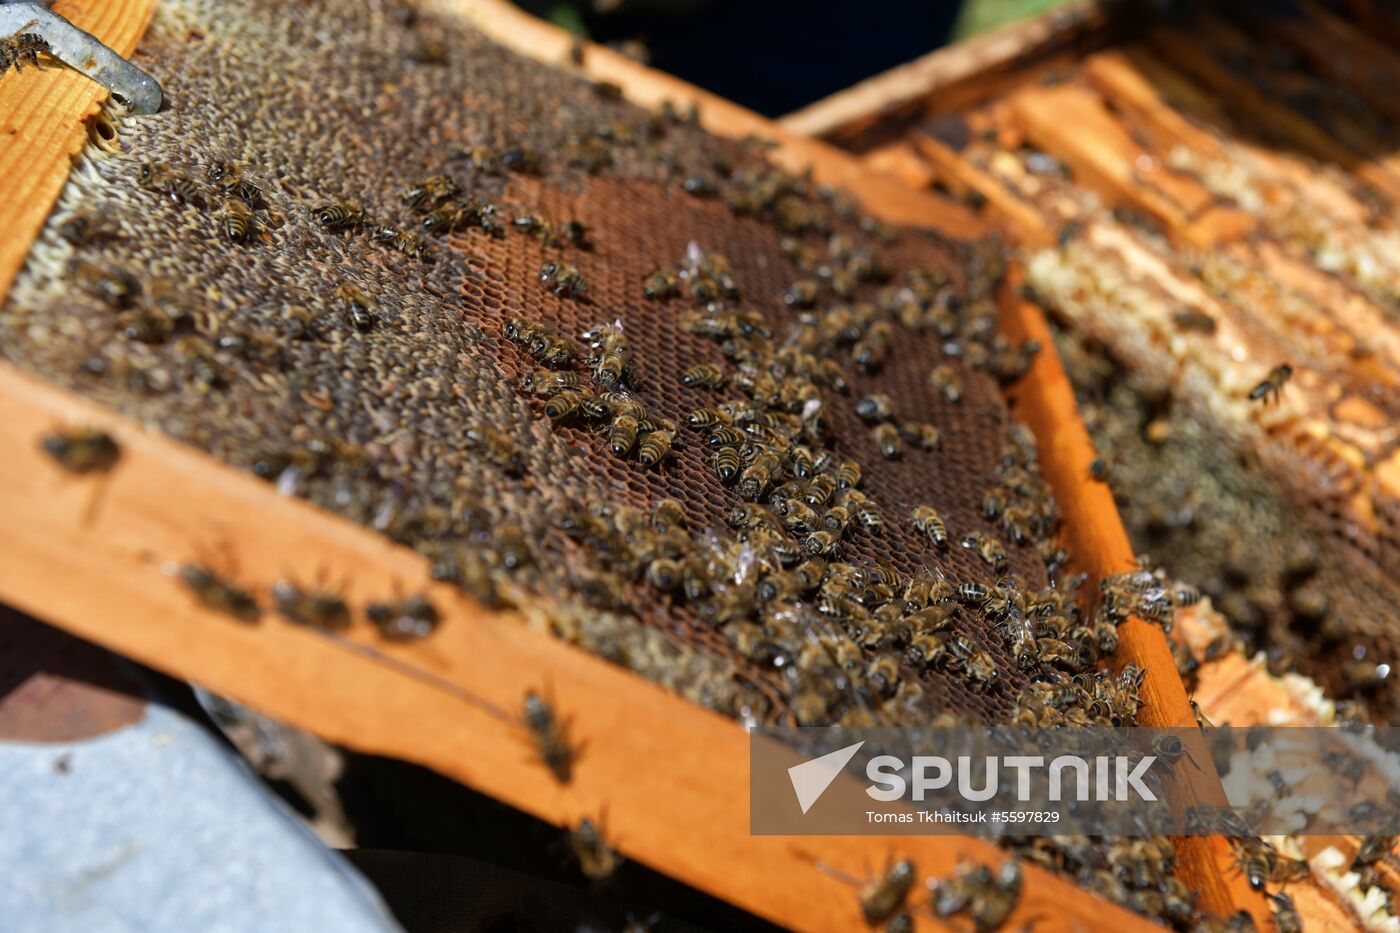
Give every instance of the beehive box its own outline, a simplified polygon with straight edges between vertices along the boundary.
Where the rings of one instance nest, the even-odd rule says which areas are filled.
[[[1093,579],[1133,566],[1107,492],[1084,481],[1091,456],[1055,353],[1023,354],[1021,340],[1049,340],[1038,313],[1002,287],[984,225],[947,199],[918,195],[729,105],[592,48],[577,57],[568,38],[502,5],[372,6],[164,3],[138,48],[150,4],[58,8],[158,74],[172,105],[146,120],[95,107],[96,92],[72,74],[47,67],[4,78],[0,99],[25,102],[0,162],[17,169],[25,196],[3,206],[20,235],[6,239],[4,500],[11,521],[0,595],[26,611],[352,747],[419,761],[561,826],[606,814],[607,834],[623,853],[766,917],[801,928],[858,923],[858,880],[899,853],[926,877],[948,874],[963,856],[994,863],[997,851],[974,841],[772,840],[748,836],[745,721],[927,722],[945,711],[987,722],[1007,716],[1026,680],[973,606],[959,609],[953,627],[1002,674],[980,685],[951,667],[899,661],[901,690],[874,686],[864,673],[879,645],[865,646],[845,680],[820,670],[795,683],[779,670],[807,639],[739,599],[795,545],[906,582],[931,558],[951,580],[991,584],[998,577],[961,537],[974,532],[1000,545],[1024,586],[1041,587],[1060,543]],[[860,499],[844,534],[738,534],[727,520],[737,507],[803,472],[788,444],[833,450],[828,477],[855,463],[880,528],[859,528]],[[625,387],[606,424],[551,410],[521,383],[540,366],[516,317],[574,344],[596,329],[604,361],[563,366],[587,391]],[[724,483],[710,435],[684,425],[690,410],[734,396],[683,384],[682,372],[701,362],[722,368],[765,419],[744,474]],[[1173,726],[1193,722],[1160,629],[1132,619],[1110,664],[1146,667],[1139,722]],[[649,538],[656,502],[677,499],[687,532],[673,559],[703,555],[695,593],[658,593],[656,555],[623,554],[615,532]],[[1225,847],[1187,839],[1178,848],[1182,877],[1217,914],[1261,906],[1227,870]],[[530,690],[550,697],[582,752],[563,781],[533,757],[520,706]],[[1115,910],[1030,867],[1017,917],[1087,924]],[[119,445],[114,469],[67,476],[40,441],[97,424]],[[1027,533],[983,511],[984,491],[1004,478],[1008,449],[1031,516]],[[821,300],[869,301],[835,337],[800,317],[808,277]],[[888,459],[856,403],[881,391],[893,399],[904,451]],[[946,553],[912,527],[909,510],[923,502],[939,508],[956,536]],[[354,614],[308,613],[280,582],[336,594]],[[920,298],[901,316],[880,307],[881,265]],[[401,193],[443,172],[463,191],[405,205]],[[620,403],[643,405],[640,441],[620,442]],[[649,276],[676,268],[681,295],[646,296]],[[958,376],[959,403],[927,381],[935,362]],[[775,340],[810,340],[812,361],[776,355]],[[571,535],[561,520],[588,526],[587,506],[614,531]],[[763,365],[804,391],[790,399],[764,379]],[[784,451],[776,468],[750,473],[765,446]],[[641,460],[671,428],[676,438],[655,465]],[[571,219],[588,225],[587,243],[566,236]],[[70,178],[61,156],[86,144]],[[827,273],[801,268],[815,249]],[[924,319],[942,310],[947,334]]]
[[[1396,543],[1397,458],[1394,264],[1393,92],[1400,61],[1386,42],[1395,23],[1371,4],[1182,5],[1157,20],[1130,15],[1109,4],[1087,4],[894,70],[782,121],[858,152],[869,166],[971,203],[1022,245],[1029,294],[1051,314],[1062,355],[1136,547],[1208,593],[1250,655],[1258,650],[1273,672],[1299,671],[1317,680],[1339,702],[1342,718],[1393,719]],[[1255,722],[1275,713],[1275,693],[1251,688],[1225,704],[1234,722],[1253,700]],[[1281,363],[1293,370],[1275,402],[1266,382]],[[1257,679],[1232,661],[1232,687]]]

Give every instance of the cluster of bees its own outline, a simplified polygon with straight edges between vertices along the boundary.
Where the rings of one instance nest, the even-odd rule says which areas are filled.
[[[279,580],[269,588],[270,604],[280,616],[292,623],[327,632],[343,631],[351,626],[353,614],[351,607],[339,593],[326,589],[306,586],[290,580]],[[228,572],[214,568],[207,563],[193,562],[180,565],[174,574],[203,607],[245,623],[257,623],[263,614],[264,605],[255,591],[236,582]],[[437,629],[441,616],[435,605],[424,595],[417,594],[367,603],[363,614],[383,639],[398,642],[422,639]]]
[[[138,183],[148,191],[169,199],[177,205],[187,205],[209,213],[219,234],[233,242],[246,242],[258,229],[255,212],[266,208],[261,188],[247,177],[238,163],[223,159],[211,159],[204,167],[205,180],[201,182],[195,174],[164,162],[148,162],[139,166]]]
[[[646,277],[642,294],[655,301],[685,298],[702,307],[680,316],[682,327],[717,344],[728,365],[700,362],[681,373],[682,385],[705,393],[737,388],[739,395],[694,409],[685,420],[709,455],[717,478],[745,500],[728,514],[729,533],[688,533],[673,502],[661,501],[652,514],[603,501],[581,507],[562,518],[560,529],[588,552],[613,583],[644,583],[664,593],[673,605],[693,605],[700,620],[720,629],[742,655],[766,668],[785,671],[789,701],[799,722],[874,722],[907,717],[922,701],[918,672],[933,669],[965,678],[976,689],[989,689],[1001,681],[997,664],[983,647],[952,628],[959,612],[992,612],[1009,624],[1042,612],[1041,638],[1020,641],[1022,668],[1035,672],[1042,647],[1048,664],[1078,665],[1098,657],[1048,637],[1056,623],[1067,636],[1071,621],[1021,593],[1019,581],[954,584],[938,569],[907,576],[886,565],[858,565],[842,559],[843,542],[856,534],[880,534],[886,518],[862,485],[864,471],[858,461],[836,457],[824,392],[850,393],[850,377],[841,356],[863,375],[877,372],[885,360],[871,350],[895,313],[919,329],[938,327],[958,356],[967,354],[1005,379],[1023,372],[1034,349],[996,345],[990,354],[960,312],[961,302],[941,269],[918,269],[905,287],[887,287],[880,303],[819,309],[806,300],[785,340],[763,315],[738,307],[739,289],[727,259],[692,244],[680,262]],[[1041,545],[1048,562],[1064,560],[1052,542],[1059,515],[1035,467],[1034,441],[1022,430],[1009,442],[998,484],[984,503],[989,519],[1000,520],[1017,543]],[[584,388],[579,372],[538,370],[526,373],[519,385],[528,394],[546,398],[546,415],[607,425],[613,454],[626,456],[637,423],[674,442],[672,423],[653,417],[617,389],[600,395]],[[894,436],[879,445],[887,458],[906,440],[927,450],[940,442],[933,425],[895,421],[890,397],[875,393],[855,403],[857,416]],[[578,360],[578,350],[537,322],[512,318],[502,333],[538,362],[564,367]],[[609,350],[617,329],[601,326],[582,335],[594,352],[586,363],[598,383],[636,389],[625,357]],[[858,281],[891,275],[876,253],[852,245],[845,234],[829,237],[827,261],[838,271],[853,267]],[[948,526],[934,506],[918,505],[906,517],[937,553],[950,548]],[[994,537],[973,530],[958,540],[999,577],[1010,567],[1005,549]],[[945,363],[930,373],[930,383],[951,403],[963,397],[957,373]],[[972,263],[984,271],[972,295],[985,303],[1001,270],[990,256]],[[1048,602],[1077,617],[1077,610],[1047,587]],[[825,265],[817,278],[829,282],[834,271]]]
[[[1228,918],[1203,917],[1195,910],[1193,893],[1170,872],[1175,854],[1166,838],[1107,841],[1103,846],[1086,837],[1067,837],[1063,843],[1046,838],[995,868],[973,861],[961,862],[950,877],[928,881],[927,912],[947,924],[963,916],[978,933],[1001,929],[1020,901],[1023,884],[1023,861],[1053,869],[1064,869],[1067,861],[1074,867],[1070,873],[1085,887],[1147,915],[1202,933],[1246,933],[1255,929],[1251,916],[1242,911]],[[887,933],[903,933],[914,928],[909,899],[918,875],[912,861],[900,860],[865,885],[859,895],[863,918],[872,926],[883,924]],[[1288,933],[1301,929],[1291,899],[1281,893],[1273,895],[1277,928]]]
[[[949,924],[954,917],[965,916],[977,931],[997,930],[1004,924],[1019,902],[1022,888],[1021,862],[1012,857],[995,870],[983,864],[971,861],[960,863],[952,877],[930,881],[928,885],[930,892],[927,908],[932,915]],[[916,928],[908,902],[917,878],[916,865],[907,859],[897,862],[865,884],[860,893],[860,907],[863,918],[871,926],[883,924],[887,933],[906,933]]]
[[[1257,255],[1177,250],[1158,230],[1085,208],[1084,219],[1122,239],[1109,248],[1110,237],[1072,237],[1030,262],[1030,278],[1050,306],[1074,323],[1061,345],[1084,364],[1068,366],[1096,441],[1119,461],[1117,491],[1136,546],[1162,553],[1173,571],[1201,585],[1249,654],[1264,653],[1270,673],[1305,672],[1345,707],[1344,719],[1388,716],[1396,701],[1391,640],[1379,618],[1391,619],[1394,600],[1383,559],[1394,524],[1348,514],[1331,503],[1336,489],[1366,486],[1379,434],[1389,434],[1394,360],[1358,367],[1354,348],[1372,343],[1366,322],[1383,319],[1396,298],[1399,268],[1378,227],[1374,193],[1348,173],[1291,172],[1224,137],[1209,155],[1184,146],[1174,148],[1165,162],[1251,218],[1301,276],[1275,276]],[[1140,248],[1162,260],[1161,279],[1184,283],[1204,296],[1192,307],[1161,300],[1161,288],[1122,280],[1122,254]],[[1354,398],[1381,405],[1366,429],[1343,413]],[[1305,349],[1309,392],[1298,398],[1296,358]],[[1298,284],[1309,275],[1332,282],[1330,298]],[[1344,321],[1337,317],[1338,301],[1356,311]],[[1051,185],[1056,199],[1082,192]],[[1293,392],[1297,404],[1267,412]]]
[[[34,33],[21,32],[0,38],[0,76],[13,67],[18,71],[22,71],[25,61],[38,68],[41,54],[52,55],[50,44],[41,36]]]
[[[556,336],[542,324],[522,318],[509,318],[502,326],[502,334],[533,359],[556,369],[527,372],[518,384],[529,395],[546,399],[544,413],[555,422],[596,425],[605,429],[608,447],[612,454],[622,460],[634,455],[643,467],[657,467],[669,454],[678,429],[675,422],[652,414],[630,392],[638,386],[639,378],[620,323],[595,325],[580,335],[589,351],[584,355],[570,340]],[[587,369],[587,375],[603,392],[591,392],[582,373],[564,369],[579,362]]]
[[[1165,633],[1170,634],[1176,610],[1196,605],[1202,596],[1194,586],[1170,579],[1162,568],[1149,568],[1144,565],[1140,570],[1106,576],[1100,582],[1102,615],[1119,622],[1133,616],[1162,625]]]
[[[214,568],[210,561],[184,563],[173,569],[173,574],[204,607],[244,623],[257,623],[263,615],[263,604],[257,593],[235,581],[230,573]],[[270,604],[288,622],[324,631],[343,631],[352,625],[352,609],[340,594],[323,587],[312,587],[283,579],[269,587]],[[119,463],[122,451],[117,441],[102,429],[84,427],[58,430],[41,438],[40,448],[65,471],[78,477],[109,474]],[[364,615],[386,641],[418,640],[431,634],[440,621],[439,611],[427,597],[420,594],[372,602],[364,607]]]

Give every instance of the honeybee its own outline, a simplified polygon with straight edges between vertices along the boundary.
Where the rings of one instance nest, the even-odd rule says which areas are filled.
[[[632,361],[632,355],[619,326],[600,324],[584,332],[583,337],[593,351],[586,362],[594,368],[594,377],[605,389],[617,389],[625,383],[635,385],[636,376]]]
[[[559,150],[568,166],[580,168],[589,174],[597,174],[614,163],[613,155],[609,147],[600,136],[591,136],[585,137],[569,136]]]
[[[824,557],[831,555],[836,549],[838,542],[837,537],[829,531],[821,530],[808,535],[802,542],[802,552],[807,558]]]
[[[702,430],[728,423],[728,416],[713,407],[702,407],[691,412],[687,417],[687,423],[692,429]]]
[[[976,931],[991,931],[1001,927],[1014,909],[1019,900],[1022,884],[1022,874],[1019,862],[1014,858],[1007,861],[995,874],[985,866],[977,864],[960,865],[954,877],[939,882],[933,890],[932,909],[937,917],[945,917],[966,911],[972,920]]]
[[[643,290],[646,297],[658,300],[664,300],[675,296],[680,291],[677,276],[673,273],[662,270],[658,270],[647,277],[644,283]]]
[[[664,592],[672,592],[680,587],[684,579],[684,568],[681,561],[671,558],[654,558],[647,567],[646,578],[651,585]]]
[[[588,239],[590,228],[580,220],[571,219],[562,224],[561,231],[563,239],[574,248],[587,251],[592,249],[592,245]]]
[[[887,423],[883,423],[876,426],[872,431],[872,436],[882,455],[887,459],[896,459],[903,455],[903,442],[897,427]]]
[[[852,358],[861,373],[869,374],[879,370],[884,364],[888,357],[892,339],[892,331],[888,322],[880,321],[872,325],[865,334],[852,348]]]
[[[777,520],[772,512],[762,506],[751,503],[741,503],[733,508],[726,516],[726,521],[729,526],[741,531],[756,528],[763,527],[778,530]]]
[[[1007,553],[999,541],[975,530],[966,535],[961,542],[962,546],[976,551],[981,559],[999,573],[1004,571],[1007,567],[1009,560]]]
[[[434,205],[457,196],[460,192],[460,188],[452,177],[446,174],[436,174],[423,179],[410,186],[403,194],[402,201],[407,207],[415,209],[425,205]]]
[[[1210,335],[1214,334],[1217,329],[1217,323],[1215,318],[1209,314],[1189,308],[1183,308],[1172,314],[1173,321],[1180,330]]]
[[[123,335],[129,339],[147,343],[159,343],[164,341],[173,333],[175,322],[161,310],[147,307],[134,310],[122,314],[118,319]]]
[[[581,409],[581,396],[577,391],[565,390],[552,397],[545,405],[545,414],[553,420],[560,420],[570,418],[579,413]]]
[[[898,431],[901,438],[907,442],[925,450],[934,450],[938,448],[940,441],[940,433],[937,428],[926,423],[912,422],[906,422],[899,426]]]
[[[829,473],[819,473],[809,480],[801,496],[802,501],[815,508],[825,508],[831,500],[837,489],[837,480]],[[857,508],[857,517],[864,524],[866,519]],[[857,500],[861,505],[865,504],[866,500]]]
[[[344,283],[337,288],[335,295],[345,308],[350,318],[352,324],[358,331],[369,331],[374,326],[374,316],[371,310],[372,306],[371,300],[359,286],[349,283]]]
[[[354,201],[341,201],[321,205],[313,208],[313,214],[318,222],[329,229],[337,231],[355,229],[362,225],[365,217],[363,207]]]
[[[529,732],[539,757],[558,781],[564,785],[570,782],[576,753],[569,743],[565,724],[560,721],[549,702],[534,691],[528,691],[525,697],[522,720]]]
[[[1188,584],[1178,581],[1171,587],[1171,601],[1176,607],[1181,608],[1193,606],[1200,602],[1201,594],[1196,588]]]
[[[609,101],[617,101],[623,99],[623,90],[621,86],[613,82],[605,81],[594,81],[592,84],[592,89],[595,95],[601,99]]]
[[[949,538],[945,523],[937,511],[929,506],[923,505],[914,507],[910,513],[910,518],[915,528],[929,539],[930,543],[941,550],[947,550],[949,546]]]
[[[1266,895],[1274,906],[1273,919],[1277,933],[1303,933],[1304,924],[1291,898],[1282,892],[1278,892]]]
[[[1105,657],[1115,653],[1119,644],[1119,640],[1116,626],[1110,620],[1100,619],[1095,622],[1093,628],[1094,643],[1100,655]]]
[[[487,562],[476,551],[463,547],[449,547],[431,552],[432,562],[430,566],[432,578],[439,581],[455,584],[461,591],[489,607],[498,605],[498,593]]]
[[[831,528],[815,510],[798,500],[783,500],[780,512],[785,526],[788,530],[801,534],[805,534],[815,530],[819,524],[834,533],[838,532],[840,528]]]
[[[941,573],[936,574],[924,571],[911,578],[904,591],[905,609],[912,614],[929,606],[947,606],[953,599],[956,591]]]
[[[790,307],[802,309],[809,308],[815,304],[819,293],[819,285],[811,279],[804,279],[794,282],[785,292],[783,298],[785,304]]]
[[[81,211],[74,214],[58,225],[59,235],[67,242],[76,247],[86,246],[99,241],[117,238],[120,234],[116,225],[107,217],[87,211]]]
[[[550,247],[558,244],[553,227],[548,221],[536,215],[519,215],[510,222],[513,227],[523,233],[534,236]]]
[[[860,466],[853,461],[843,461],[838,467],[836,475],[836,484],[839,491],[853,489],[861,484],[862,472]]]
[[[729,424],[720,424],[711,429],[707,437],[707,443],[711,448],[730,447],[738,447],[745,443],[746,437],[743,432]]]
[[[402,641],[421,639],[431,634],[440,622],[440,614],[434,605],[424,595],[414,595],[406,598],[371,603],[365,608],[366,616],[385,640]]]
[[[881,696],[888,697],[893,694],[899,682],[900,671],[898,656],[887,652],[881,652],[866,669],[866,678],[869,684]]]
[[[459,150],[449,158],[453,161],[464,161],[474,174],[492,174],[498,169],[498,161],[495,155],[487,149],[479,147]]]
[[[885,933],[914,933],[915,927],[911,914],[906,911],[901,911],[890,918],[885,927]]]
[[[718,187],[714,179],[704,173],[696,173],[685,178],[682,182],[681,189],[695,197],[712,197],[718,193]]]
[[[449,201],[428,213],[421,222],[421,226],[427,233],[438,234],[450,232],[460,224],[466,212],[464,208],[458,203]]]
[[[1378,835],[1371,835],[1363,839],[1352,862],[1353,867],[1370,865],[1388,856],[1394,847],[1396,840],[1396,836]]]
[[[902,907],[915,880],[916,870],[913,862],[906,859],[897,862],[882,875],[868,882],[860,892],[860,903],[862,914],[866,922],[873,925],[887,920]]]
[[[238,198],[231,198],[224,201],[218,218],[220,227],[225,237],[236,242],[245,240],[253,226],[253,212],[246,202]]]
[[[944,364],[935,367],[930,373],[929,378],[930,385],[942,394],[949,403],[959,403],[962,397],[962,387],[961,382],[954,368],[948,365]]]
[[[232,160],[214,159],[206,164],[205,171],[209,180],[224,191],[246,202],[251,207],[258,207],[262,202],[262,191],[256,184],[244,177],[241,166]]]
[[[510,476],[517,476],[524,472],[524,457],[508,436],[490,425],[480,423],[467,428],[466,439],[469,446],[484,453],[488,461]]]
[[[950,624],[951,617],[938,611],[941,607],[930,607],[920,612],[933,612],[946,620],[937,628],[925,626],[915,630],[905,648],[905,658],[912,665],[919,667],[932,667],[941,663],[948,656],[948,636],[940,630]]]
[[[821,516],[821,528],[839,537],[843,534],[850,519],[849,510],[843,506],[834,506]]]
[[[259,621],[261,610],[256,598],[251,592],[232,582],[206,566],[190,563],[179,567],[178,578],[195,596],[200,603],[209,609],[223,613],[243,622],[252,623]]]
[[[742,463],[738,448],[731,446],[719,447],[714,456],[714,463],[716,472],[722,482],[728,483],[736,477],[741,469]]]
[[[570,342],[551,333],[541,325],[531,322],[520,323],[522,319],[513,319],[507,325],[518,324],[519,328],[513,331],[516,335],[515,342],[523,347],[536,360],[552,367],[566,367],[572,364],[576,357],[576,350]]]
[[[371,236],[374,241],[385,244],[390,248],[402,254],[427,262],[432,262],[429,244],[419,235],[409,232],[405,232],[390,226],[381,226],[375,230]]]
[[[1263,891],[1266,883],[1272,880],[1277,853],[1271,845],[1254,837],[1244,836],[1235,840],[1235,857],[1237,866],[1251,888],[1257,891]]]
[[[22,71],[23,63],[27,61],[36,67],[39,66],[39,53],[53,55],[48,41],[38,34],[25,32],[0,39],[0,74],[4,74],[12,66],[18,71]]]
[[[500,158],[500,165],[507,170],[530,175],[538,174],[542,166],[542,160],[539,154],[529,148],[520,148],[506,151]]]
[[[615,457],[624,458],[628,456],[636,443],[638,434],[638,421],[634,416],[624,414],[618,416],[613,420],[609,433],[609,448]]]
[[[765,449],[760,451],[743,471],[740,478],[739,494],[747,499],[757,500],[781,468],[781,460],[773,450]]]
[[[274,584],[271,590],[273,602],[278,612],[289,621],[311,628],[337,630],[350,627],[350,610],[343,598],[336,593],[308,590],[289,580],[282,580]]]
[[[70,272],[76,284],[109,306],[120,309],[130,307],[141,293],[141,283],[132,275],[124,270],[117,268],[108,269],[85,260],[75,260],[70,267]]]
[[[513,570],[530,564],[533,560],[533,554],[522,528],[518,524],[508,523],[498,526],[493,537],[493,548],[501,566],[508,570]]]
[[[80,428],[60,431],[44,436],[41,441],[41,449],[66,470],[79,475],[106,473],[113,469],[119,460],[121,452],[118,444],[108,433],[96,428]]]
[[[722,388],[728,379],[722,369],[712,364],[701,364],[692,367],[683,372],[681,378],[684,385],[694,388]]]
[[[855,408],[857,416],[869,423],[888,421],[893,417],[893,404],[889,396],[885,394],[876,394],[865,397],[858,402]]]
[[[991,594],[987,587],[978,583],[962,583],[955,588],[953,596],[957,601],[965,605],[983,605],[991,598]]]
[[[595,882],[601,882],[611,877],[624,860],[605,842],[600,828],[590,818],[584,818],[576,827],[569,831],[569,841],[570,849],[582,872],[586,877]]]
[[[503,336],[520,346],[525,347],[534,339],[547,332],[540,323],[523,317],[512,317],[503,322],[501,326],[501,332]]]
[[[955,634],[948,642],[949,654],[960,663],[964,673],[974,688],[979,689],[994,685],[999,680],[999,672],[995,663],[989,655],[964,636]]]
[[[562,392],[574,391],[584,385],[584,377],[577,373],[552,373],[546,370],[536,370],[531,373],[526,373],[519,383],[521,389],[529,394],[549,398]]]
[[[1272,369],[1262,381],[1252,389],[1248,396],[1250,401],[1264,400],[1266,403],[1271,400],[1277,402],[1284,387],[1291,377],[1293,372],[1292,366],[1287,363],[1283,363]]]
[[[642,438],[638,452],[638,461],[644,466],[650,466],[660,463],[670,452],[675,434],[674,430],[667,430],[663,429],[650,432]]]
[[[144,163],[138,173],[138,183],[145,189],[168,196],[174,203],[198,203],[200,199],[200,192],[198,184],[186,174],[174,169],[166,163]]]
[[[610,412],[613,417],[626,414],[638,419],[640,429],[640,422],[648,417],[645,406],[633,399],[626,392],[610,391],[604,394],[603,398],[608,403]]]

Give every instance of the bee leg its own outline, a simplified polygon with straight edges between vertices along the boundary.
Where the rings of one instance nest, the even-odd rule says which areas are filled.
[[[88,497],[88,501],[85,507],[81,521],[82,527],[90,528],[95,524],[100,505],[104,497],[111,477],[99,477],[95,483]]]

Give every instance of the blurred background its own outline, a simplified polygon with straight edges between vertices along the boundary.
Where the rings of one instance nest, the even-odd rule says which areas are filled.
[[[580,36],[599,42],[768,116],[780,116],[949,43],[1065,5],[1069,0],[874,0],[865,3],[848,0],[517,0],[519,6]]]

